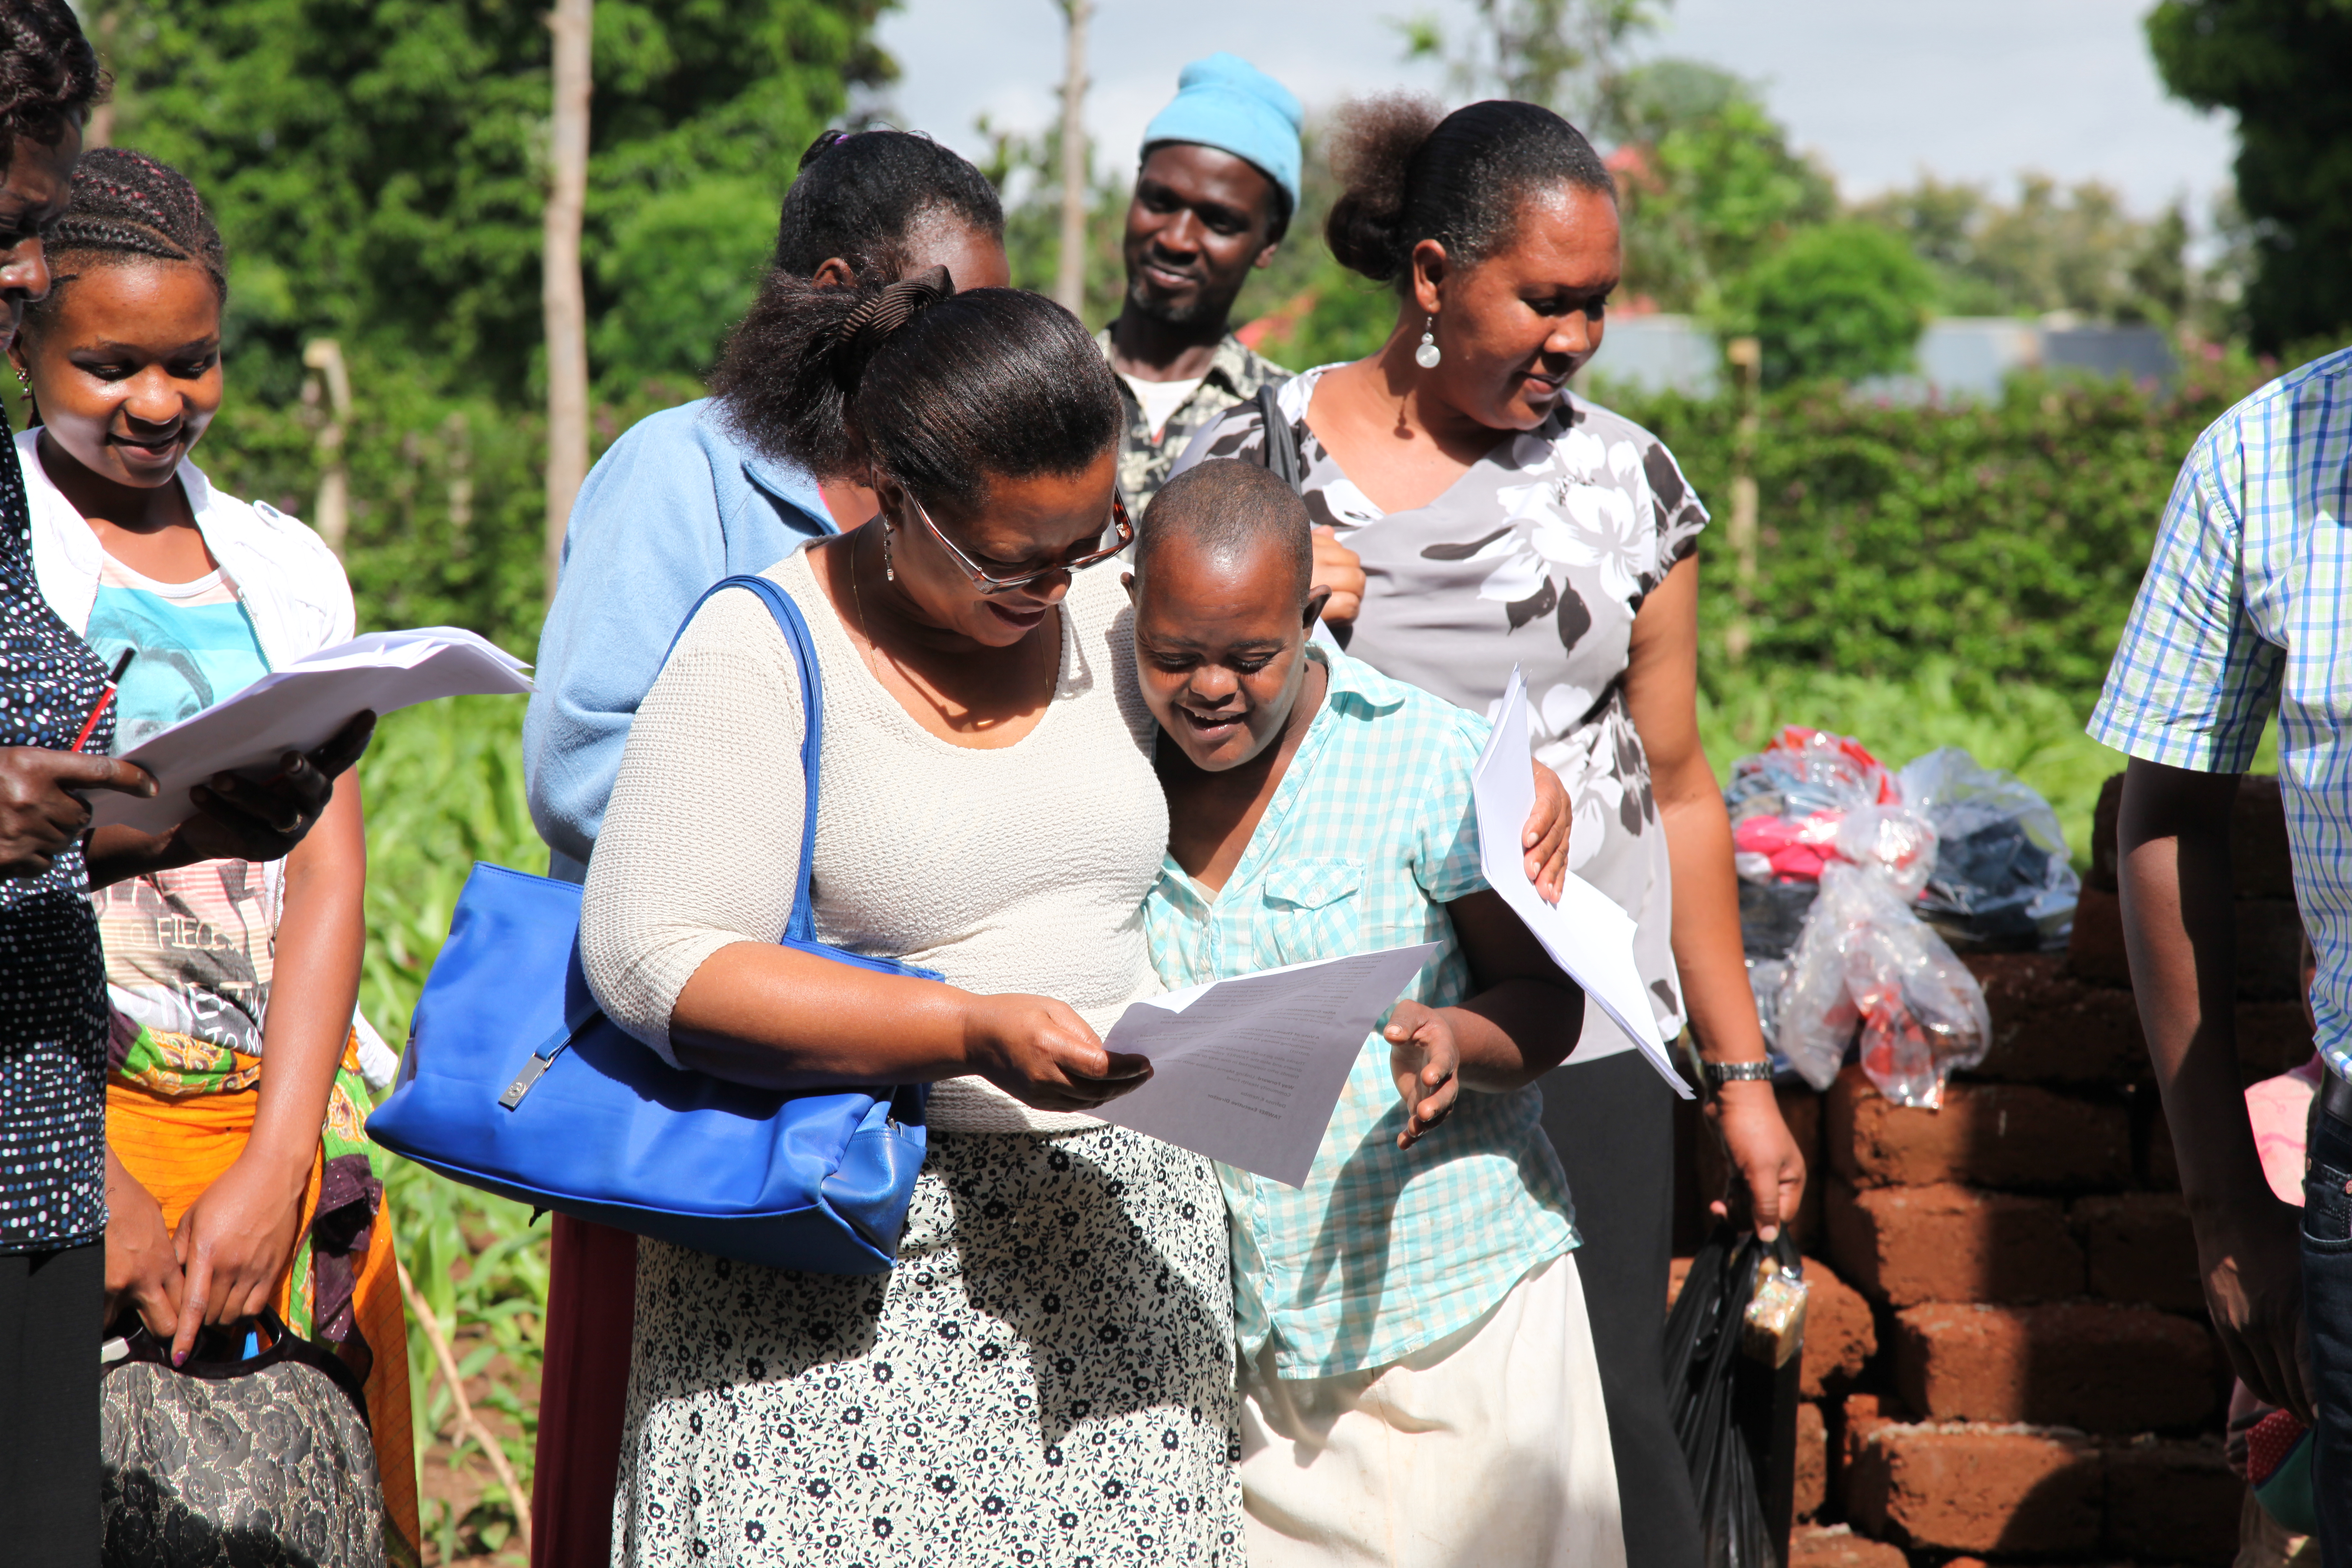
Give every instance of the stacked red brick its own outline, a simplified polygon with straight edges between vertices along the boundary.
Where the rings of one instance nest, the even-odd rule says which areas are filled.
[[[2115,891],[2115,782],[2101,804],[2095,858],[2068,953],[1970,959],[1986,990],[1995,1037],[1982,1067],[1954,1080],[1938,1113],[1894,1107],[1851,1068],[1827,1095],[1782,1097],[1816,1171],[1822,1207],[1800,1222],[1820,1294],[1806,1361],[1798,1509],[1823,1529],[1801,1531],[1798,1563],[1869,1568],[1945,1563],[1958,1553],[2014,1561],[2228,1564],[2234,1552],[2242,1488],[2223,1464],[2219,1442],[2228,1375],[2203,1315],[2193,1246],[2130,992]],[[2296,991],[2297,923],[2275,781],[2252,778],[2240,796],[2233,837],[2241,935],[2238,1025],[2249,1080],[2285,1069],[2310,1051]]]

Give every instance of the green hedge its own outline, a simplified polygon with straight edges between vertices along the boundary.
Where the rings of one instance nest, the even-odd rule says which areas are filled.
[[[1893,406],[1851,398],[1832,385],[1794,389],[1762,400],[1752,468],[1759,488],[1758,569],[1747,612],[1748,663],[1904,679],[1930,662],[1948,662],[1963,688],[2023,680],[2065,692],[2085,706],[2096,692],[2126,616],[2178,468],[2200,431],[2264,377],[2249,365],[2234,363],[2197,369],[2175,393],[2159,394],[2112,380],[2014,378],[1998,405]],[[1664,438],[1713,511],[1702,614],[1706,667],[1727,663],[1726,632],[1741,615],[1727,538],[1739,423],[1735,400],[1620,395],[1603,384],[1596,395]]]

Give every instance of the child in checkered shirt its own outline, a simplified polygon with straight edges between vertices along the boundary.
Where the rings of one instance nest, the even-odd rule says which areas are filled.
[[[1170,853],[1144,910],[1156,965],[1171,987],[1417,941],[1440,946],[1356,1064],[1304,1189],[1220,1167],[1233,1238],[1237,1331],[1243,1355],[1242,1472],[1249,1560],[1255,1568],[1344,1561],[1450,1564],[1473,1546],[1493,1568],[1623,1564],[1617,1485],[1563,1175],[1540,1127],[1537,1077],[1559,1063],[1579,1037],[1584,1000],[1480,874],[1470,779],[1486,722],[1317,642],[1308,514],[1288,487],[1255,464],[1204,462],[1162,489],[1142,525],[1132,581],[1137,681],[1160,729],[1155,762],[1171,806]],[[1540,767],[1538,807],[1525,841],[1533,875],[1555,887],[1564,864],[1566,801]]]

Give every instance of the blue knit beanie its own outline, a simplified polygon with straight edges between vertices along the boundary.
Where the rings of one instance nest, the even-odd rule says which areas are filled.
[[[1180,75],[1178,95],[1147,125],[1141,145],[1146,155],[1157,145],[1172,142],[1201,144],[1231,153],[1257,167],[1283,190],[1294,213],[1298,205],[1301,168],[1300,132],[1303,112],[1298,99],[1283,85],[1231,53],[1221,52],[1186,65]]]

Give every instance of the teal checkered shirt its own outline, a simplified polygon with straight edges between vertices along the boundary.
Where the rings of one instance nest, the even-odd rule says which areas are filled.
[[[1566,1179],[1539,1123],[1540,1091],[1531,1087],[1503,1094],[1463,1093],[1453,1114],[1409,1152],[1394,1146],[1404,1118],[1385,1040],[1368,1035],[1303,1190],[1220,1165],[1232,1235],[1237,1336],[1246,1357],[1273,1342],[1279,1375],[1313,1378],[1384,1366],[1476,1321],[1528,1271],[1577,1245]],[[1328,692],[1228,882],[1213,896],[1168,858],[1144,908],[1156,967],[1171,989],[1289,964],[1425,942],[1443,944],[1403,994],[1435,1007],[1456,1004],[1469,993],[1472,979],[1443,904],[1483,889],[1470,774],[1489,728],[1484,720],[1319,646],[1309,650],[1329,668]]]
[[[2210,426],[2193,448],[2177,481],[2127,626],[2087,729],[2092,737],[2137,758],[2188,770],[2238,773],[2250,766],[2270,712],[2281,716],[2281,766],[2299,905],[2320,963],[2313,1000],[2321,1049],[2334,1072],[2352,1079],[2352,744],[2345,727],[2352,704],[2352,349],[2319,359],[2259,390]]]

